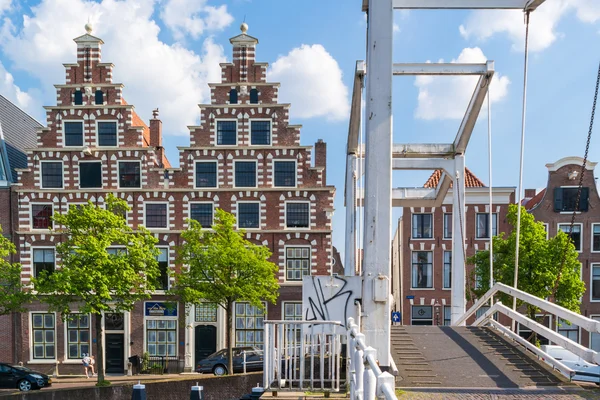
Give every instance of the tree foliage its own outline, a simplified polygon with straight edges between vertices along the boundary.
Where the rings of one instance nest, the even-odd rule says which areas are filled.
[[[107,199],[106,208],[98,207],[89,202],[84,205],[72,207],[64,214],[55,214],[53,218],[57,233],[64,234],[64,241],[57,245],[57,255],[61,260],[60,267],[53,272],[42,271],[37,279],[33,279],[35,289],[40,295],[40,300],[48,304],[50,310],[62,313],[63,319],[68,318],[74,306],[79,313],[96,315],[96,352],[99,384],[104,380],[101,319],[103,312],[117,313],[131,310],[136,302],[149,298],[156,285],[160,273],[156,259],[158,251],[154,246],[158,241],[142,226],[135,233],[126,223],[123,212],[128,209],[126,202],[109,195]]]
[[[21,277],[21,264],[10,262],[9,257],[16,253],[15,245],[9,239],[2,235],[2,230],[0,226],[0,315],[5,315],[14,312],[21,312],[25,311],[25,305],[31,302],[32,298],[31,292],[22,284]]]
[[[518,289],[541,298],[550,298],[553,302],[574,312],[580,312],[580,299],[585,290],[585,285],[580,276],[581,265],[578,259],[578,254],[573,243],[565,233],[561,231],[554,237],[546,239],[547,234],[543,224],[535,221],[534,217],[522,207],[519,248]],[[495,282],[500,282],[510,286],[514,285],[515,252],[516,244],[517,205],[509,205],[508,220],[513,229],[506,239],[503,232],[493,238],[493,277]],[[482,296],[489,288],[489,251],[481,251],[468,259],[468,263],[476,265],[469,277],[467,291],[471,298]],[[535,307],[527,304],[527,312],[529,317],[533,319],[539,310]],[[501,299],[506,305],[512,298],[504,295]],[[565,261],[561,271],[563,256]]]
[[[244,239],[245,231],[235,229],[236,221],[234,215],[218,209],[215,216],[215,221],[212,230],[203,229],[197,221],[189,220],[189,228],[180,235],[184,241],[179,250],[179,260],[185,267],[176,277],[176,283],[172,292],[185,302],[196,304],[203,301],[216,303],[225,310],[227,323],[226,337],[229,359],[228,371],[232,374],[232,319],[234,302],[245,301],[262,308],[264,300],[275,303],[279,287],[276,275],[278,267],[267,259],[272,255],[267,247],[256,245]]]

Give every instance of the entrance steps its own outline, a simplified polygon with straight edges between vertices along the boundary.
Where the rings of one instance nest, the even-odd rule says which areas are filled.
[[[536,386],[554,386],[568,383],[566,379],[542,362],[504,339],[489,328],[473,327],[427,326],[392,326],[391,337],[391,347],[392,355],[399,372],[396,383],[396,387],[465,387],[518,388]]]

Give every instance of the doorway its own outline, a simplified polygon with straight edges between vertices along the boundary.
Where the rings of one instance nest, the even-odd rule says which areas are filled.
[[[216,332],[216,327],[211,325],[199,325],[195,327],[195,363],[197,363],[216,351],[216,341],[217,337]]]
[[[105,369],[106,373],[123,374],[124,372],[124,333],[107,333],[105,336]]]

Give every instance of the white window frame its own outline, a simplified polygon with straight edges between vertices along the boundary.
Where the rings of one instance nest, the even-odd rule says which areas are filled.
[[[577,328],[577,335],[578,341],[576,342],[580,344],[582,340],[581,331],[582,330],[581,326],[578,325]],[[559,335],[559,324],[561,319],[557,317],[555,326],[555,330]],[[572,322],[571,326],[574,325]],[[568,337],[566,336],[562,335],[565,337]]]
[[[166,201],[144,201],[143,204],[143,215],[144,227],[150,230],[166,230],[170,229],[170,202]],[[166,227],[148,227],[147,224],[147,205],[149,204],[162,204],[166,205],[167,216],[166,220],[167,224]]]
[[[309,248],[309,276],[313,276],[312,273],[313,266],[312,257],[312,247],[309,245],[284,245],[284,264],[283,268],[284,272],[284,282],[291,284],[302,284],[303,279],[297,280],[287,280],[287,248]]]
[[[110,119],[105,120],[103,119],[96,119],[95,122],[95,141],[96,147],[101,148],[118,148],[119,146],[119,121],[115,119],[116,120]],[[110,122],[114,122],[116,126],[116,144],[113,146],[100,146],[99,143],[99,129],[98,127],[99,123],[108,123]],[[95,92],[94,91],[94,96],[95,96]]]
[[[258,188],[258,161],[253,159],[237,159],[239,160],[234,160],[233,165],[233,187],[236,188],[245,189]],[[255,186],[236,186],[236,166],[238,162],[254,162],[255,164]]]
[[[211,204],[212,206],[212,221],[211,226],[207,227],[206,226],[202,226],[203,229],[211,229],[212,225],[213,223],[214,225],[215,213],[215,206],[214,201],[190,201],[192,202],[188,202],[188,218],[192,220],[192,211],[191,209],[193,204]],[[260,210],[260,206],[259,204],[259,208]]]
[[[577,253],[582,253],[583,251],[583,245],[584,241],[583,234],[584,236],[583,224],[581,223],[575,223],[572,225],[577,226],[575,225],[579,226],[580,232],[580,236],[579,245],[580,249],[575,251],[579,252]],[[559,230],[560,232],[561,230],[561,226],[570,226],[570,223],[558,223],[557,226],[557,235]],[[564,233],[568,235],[568,231]]]
[[[243,229],[252,231],[259,230],[261,229],[262,225],[262,218],[261,201],[259,200],[247,200],[243,201],[237,201],[236,204],[236,229]],[[258,203],[259,219],[259,223],[257,228],[240,228],[239,225],[239,217],[240,209],[239,204],[243,204],[244,203]]]
[[[42,160],[40,161],[39,170],[39,174],[40,180],[39,184],[41,189],[48,190],[64,190],[65,186],[64,169],[64,162],[61,160]],[[62,186],[60,187],[56,187],[48,188],[43,186],[43,164],[47,164],[45,163],[60,163],[61,165],[62,177],[61,182],[62,180]]]
[[[267,146],[272,147],[273,145],[273,120],[270,118],[250,118],[248,121],[248,133],[249,131],[248,143],[249,147],[262,147]],[[266,121],[270,122],[269,143],[268,145],[261,144],[259,145],[253,145],[252,142],[252,122],[255,121]]]
[[[593,319],[597,321],[600,321],[600,314],[590,314],[588,318]],[[594,332],[589,332],[589,342],[588,340],[589,346],[587,346],[591,349],[593,349],[592,346],[592,334],[594,334]],[[598,349],[594,351],[599,351],[600,349]],[[598,333],[596,334],[600,335],[600,333]]]
[[[290,189],[299,187],[298,186],[298,163],[296,159],[273,159],[272,162],[272,187],[277,188],[290,188]],[[276,162],[292,162],[296,163],[294,168],[296,172],[295,177],[294,186],[278,186],[274,183],[276,182],[275,176],[276,174],[276,170],[275,166]]]
[[[47,200],[49,201],[32,201],[29,205],[29,224],[30,230],[38,232],[45,232],[49,230],[50,229],[44,229],[34,228],[33,223],[34,216],[33,215],[33,206],[36,205],[51,205],[52,207],[52,214],[53,216],[56,212],[57,208],[53,201],[51,200]],[[51,222],[54,228],[54,221],[51,221]]]
[[[78,180],[77,184],[79,189],[88,191],[92,191],[96,189],[104,189],[103,173],[104,171],[104,164],[105,163],[100,160],[80,160],[77,165],[78,171]],[[90,164],[93,163],[100,164],[100,181],[101,185],[100,187],[82,188],[81,185],[81,176],[82,176],[80,168],[81,164]]]
[[[57,312],[52,312],[40,310],[41,311],[29,311],[28,327],[30,332],[29,337],[29,359],[28,364],[36,364],[40,365],[45,364],[56,364],[57,360],[58,351],[57,328]],[[33,314],[54,314],[54,340],[55,348],[54,355],[55,355],[54,359],[37,359],[33,357],[34,352],[33,347]]]
[[[34,254],[34,250],[39,250],[37,249],[44,250],[50,249],[54,250],[54,269],[56,272],[57,268],[57,263],[56,259],[57,255],[56,248],[55,246],[34,246],[30,247],[30,252],[31,268],[30,277],[35,277],[35,269]]]
[[[445,240],[451,240],[454,233],[453,230],[454,226],[453,225],[453,213],[448,213],[444,212],[442,216],[442,227],[443,231],[442,234],[442,238]],[[450,216],[450,220],[451,236],[446,236],[446,216]]]
[[[215,146],[222,147],[228,147],[237,146],[239,142],[239,123],[238,119],[234,118],[217,118],[219,119],[215,119],[214,128],[214,141]],[[219,120],[224,122],[228,121],[232,121],[236,123],[236,132],[235,137],[236,139],[235,144],[231,145],[227,144],[228,145],[218,144],[218,124]]]
[[[554,316],[549,314],[545,315],[544,315],[540,313],[536,313],[535,316],[536,320],[539,317],[548,317],[549,319],[549,324],[547,327],[543,322],[543,320],[539,323],[551,330],[555,329],[553,324],[554,318],[553,319]],[[516,323],[517,330],[517,334],[520,336],[521,331],[531,332],[532,330],[529,328],[525,326],[518,323]],[[526,329],[521,329],[522,327]]]
[[[593,253],[600,253],[600,250],[598,250],[594,251],[594,226],[596,225],[600,226],[600,223],[592,223],[591,225],[591,229],[590,248],[590,252]]]
[[[285,305],[291,303],[295,305],[299,304],[302,305],[302,301],[286,300],[288,301],[282,301],[281,308],[281,320],[285,320]],[[287,320],[288,321],[295,321],[293,320]],[[294,247],[292,246],[291,246],[289,247]],[[300,316],[303,317],[303,315]]]
[[[170,246],[166,245],[156,245],[155,247],[158,249],[166,249],[167,261],[167,274],[169,275],[169,272],[171,268]],[[154,293],[160,294],[164,294],[166,291],[162,289],[156,289],[155,288]],[[169,276],[168,277],[167,291],[171,288],[171,280],[172,276]],[[158,259],[157,262],[158,264]]]
[[[139,190],[143,187],[142,182],[143,173],[142,168],[142,162],[139,160],[118,160],[117,167],[117,187],[118,189],[129,190]],[[140,166],[140,186],[136,188],[137,187],[121,187],[120,184],[120,163],[130,162],[131,163],[135,162],[139,164]]]
[[[419,291],[431,291],[436,290],[435,285],[435,255],[433,250],[412,250],[410,253],[410,290]],[[417,287],[413,287],[413,253],[426,252],[431,254],[431,287],[427,287],[421,288]]]
[[[194,177],[194,188],[203,190],[208,189],[214,189],[219,188],[219,162],[216,160],[195,160],[194,163],[193,173]],[[215,182],[217,184],[213,187],[198,186],[196,170],[197,166],[200,163],[212,163],[216,165],[215,174]],[[235,175],[234,177],[234,184],[235,182]]]
[[[417,213],[412,213],[411,216],[411,240],[435,240],[436,238],[434,233],[435,231],[434,215],[433,212],[421,212]],[[415,237],[413,236],[414,232],[414,216],[416,216],[417,215],[430,215],[431,217],[431,237],[426,238],[420,237]]]
[[[489,213],[483,212],[479,212],[481,213],[476,213],[475,218],[475,240],[489,240],[491,236],[494,236],[493,231],[493,219],[490,224],[489,222],[488,229],[488,235],[486,236],[481,236],[483,237],[478,236],[478,220],[480,215],[484,215],[487,216],[488,221],[489,219]],[[499,228],[499,217],[498,213],[493,212],[495,213],[492,213],[492,218],[495,219],[496,223],[496,235],[498,234]]]
[[[549,238],[549,223],[547,223],[543,222],[542,224],[544,225],[546,233],[546,240],[550,239]]]
[[[311,228],[311,202],[309,201],[295,200],[291,200],[289,201],[285,201],[284,204],[284,225],[286,230],[298,230],[303,231],[312,229]],[[292,204],[293,203],[298,204],[302,203],[303,204],[308,204],[308,225],[306,228],[298,227],[288,227],[287,224],[287,208],[288,204]]]
[[[65,120],[61,120],[62,136],[63,147],[68,148],[82,148],[86,146],[85,122],[84,120],[76,119],[75,120],[71,119],[67,119]],[[66,138],[65,123],[80,123],[82,126],[82,145],[80,146],[76,146],[66,145]]]
[[[241,301],[234,302],[233,323],[233,334],[234,336],[232,342],[234,345],[234,347],[237,347],[237,330],[238,330],[236,326],[236,311],[237,303],[245,303],[249,304],[249,302],[247,301],[239,300]],[[264,321],[267,321],[268,311],[269,311],[267,302],[263,301],[261,302],[265,307],[264,306],[263,317],[263,324],[264,326]],[[264,332],[263,335],[263,348],[264,350],[265,341]],[[252,330],[257,331],[261,329],[257,328],[256,329],[252,329]],[[244,331],[250,329],[243,329]]]
[[[64,354],[62,364],[82,364],[82,358],[69,358],[68,343],[68,321],[63,321],[64,331]],[[92,326],[92,318],[91,314],[87,314],[88,315],[89,327],[88,326],[89,334],[89,354],[92,355],[93,353]],[[70,315],[71,314],[86,314],[78,311],[71,311]]]
[[[163,356],[169,359],[174,359],[178,358],[179,354],[179,304],[175,304],[177,308],[177,316],[145,316],[146,300],[144,303],[143,334],[143,348],[145,353],[147,350],[147,325],[146,321],[151,320],[156,320],[154,321],[163,320],[171,320],[175,321],[175,336],[176,340],[175,345],[175,356]],[[151,302],[156,302],[154,301],[148,301]]]
[[[596,267],[600,268],[600,263],[590,263],[590,272],[589,289],[590,287],[589,294],[589,298],[591,303],[600,303],[600,297],[596,300],[593,299],[593,284],[594,280],[593,277],[594,267]]]
[[[444,284],[445,278],[444,273],[444,268],[446,263],[445,260],[445,255],[446,253],[450,253],[451,261],[452,259],[452,250],[443,250],[442,253],[442,290],[450,291],[451,290],[452,282],[450,278],[450,286],[445,288]],[[451,279],[452,269],[452,262],[450,263],[449,272],[450,277]]]

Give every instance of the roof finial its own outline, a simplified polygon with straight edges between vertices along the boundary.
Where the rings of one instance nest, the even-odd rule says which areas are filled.
[[[88,21],[85,26],[85,29],[88,34],[91,34],[93,29],[93,27],[91,23],[90,24],[90,19],[88,16]]]
[[[155,108],[152,112],[154,120],[155,119],[157,119],[158,118],[159,110],[157,107],[156,110]]]
[[[244,22],[243,22],[240,27],[242,34],[246,34],[246,33],[248,29],[248,24]]]

